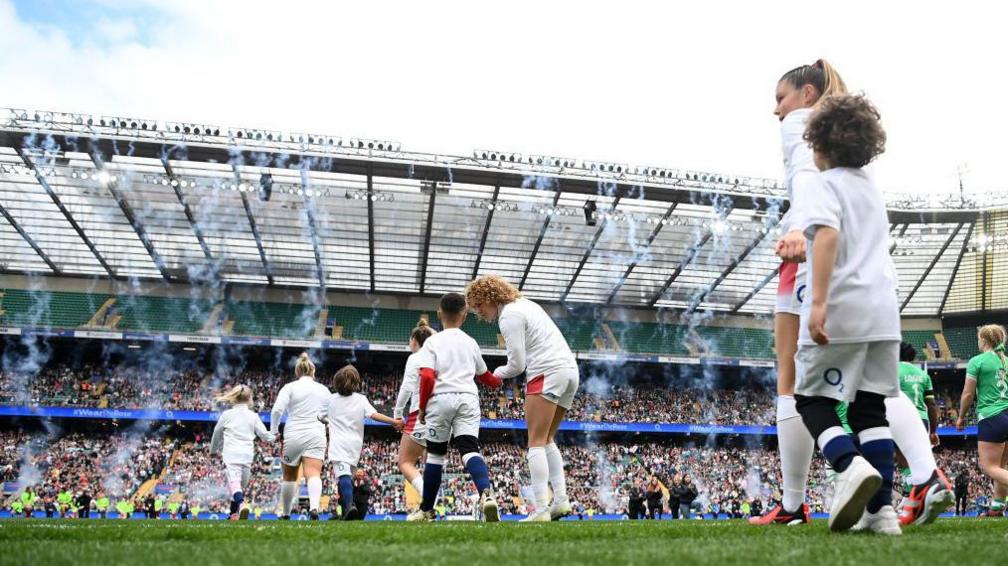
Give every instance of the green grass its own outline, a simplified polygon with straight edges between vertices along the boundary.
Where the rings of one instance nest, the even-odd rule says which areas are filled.
[[[947,519],[927,527],[908,527],[900,538],[866,534],[829,534],[825,521],[815,521],[811,527],[752,527],[741,521],[698,522],[569,522],[546,524],[502,524],[444,523],[423,525],[385,522],[350,523],[258,522],[233,523],[201,521],[0,520],[0,564],[96,564],[133,563],[199,566],[214,564],[394,564],[662,564],[737,563],[760,564],[943,564],[953,561],[958,565],[1000,563],[1008,525],[1005,520]]]

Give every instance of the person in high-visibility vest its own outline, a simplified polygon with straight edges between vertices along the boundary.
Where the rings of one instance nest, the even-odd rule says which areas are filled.
[[[95,502],[95,506],[100,518],[103,519],[107,518],[107,513],[110,507],[110,501],[108,497],[105,493],[100,493],[99,496]]]
[[[177,501],[173,500],[168,502],[167,506],[169,513],[171,519],[176,519],[180,503]]]
[[[31,487],[27,487],[22,493],[20,498],[23,507],[23,511],[26,518],[32,517],[37,497],[34,491]]]

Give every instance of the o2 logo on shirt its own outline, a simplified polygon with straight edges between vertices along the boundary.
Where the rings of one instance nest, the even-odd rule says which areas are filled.
[[[803,304],[805,291],[806,291],[807,284],[803,284],[798,286],[796,290],[796,297],[799,304]]]
[[[844,385],[842,382],[842,373],[840,369],[836,368],[828,368],[823,374],[823,379],[830,385],[838,388],[840,392],[844,392]]]
[[[423,434],[419,432],[413,432],[412,435],[414,439],[419,441],[423,439]]]

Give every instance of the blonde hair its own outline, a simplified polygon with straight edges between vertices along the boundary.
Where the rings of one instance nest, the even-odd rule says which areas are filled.
[[[997,354],[1001,361],[1002,366],[1008,368],[1008,359],[1005,354],[1004,350],[1006,338],[1006,331],[1003,326],[995,324],[990,324],[978,328],[978,337],[985,343]]]
[[[513,285],[498,275],[487,275],[478,278],[468,284],[466,288],[466,300],[470,307],[475,307],[485,304],[503,305],[522,298],[521,292]]]
[[[216,399],[219,402],[227,402],[233,404],[250,403],[252,399],[252,392],[251,388],[241,384],[235,386],[226,393],[217,396]]]
[[[824,59],[818,59],[815,63],[808,65],[803,65],[790,70],[781,77],[780,81],[786,81],[798,90],[805,85],[811,85],[816,90],[818,97],[813,107],[817,108],[822,101],[828,97],[849,94],[846,85],[842,78],[835,68]]]
[[[306,375],[314,377],[316,369],[315,365],[310,358],[307,352],[303,352],[297,360],[295,367],[295,375],[299,378]]]
[[[416,341],[418,345],[422,347],[425,341],[437,332],[431,327],[426,319],[420,319],[415,327],[411,332],[410,338]]]

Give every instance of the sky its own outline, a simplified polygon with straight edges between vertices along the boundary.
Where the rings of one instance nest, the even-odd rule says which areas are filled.
[[[1003,19],[993,2],[656,2],[652,1],[366,2],[223,0],[0,0],[0,107],[66,111],[393,140],[412,151],[461,156],[482,149],[781,178],[779,124],[773,114],[775,83],[786,70],[824,57],[835,65],[852,90],[864,92],[879,107],[888,136],[887,150],[874,166],[879,185],[887,192],[957,192],[960,174],[968,192],[1008,191],[999,163],[1008,149],[1008,106],[1001,101],[1008,87],[1004,66]]]

